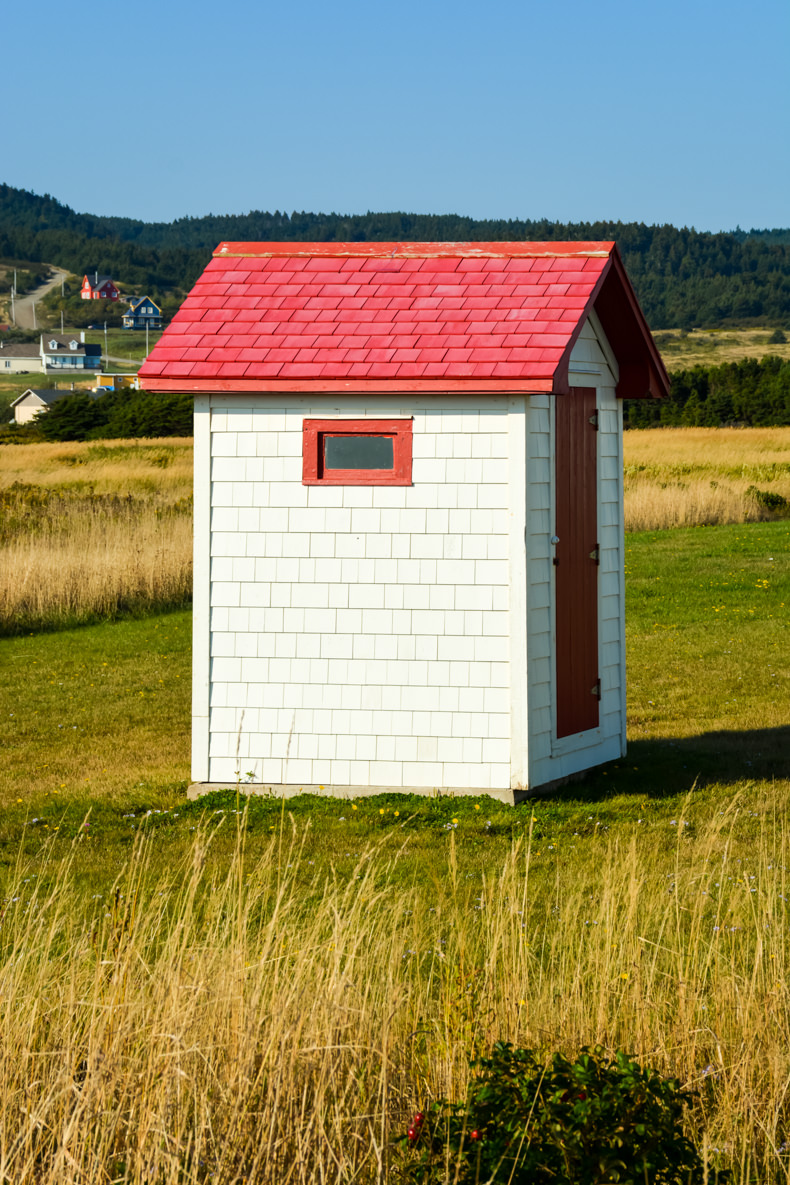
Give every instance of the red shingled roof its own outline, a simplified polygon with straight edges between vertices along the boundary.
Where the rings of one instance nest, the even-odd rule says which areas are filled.
[[[638,394],[662,394],[666,377],[613,243],[223,243],[139,372],[145,388],[153,390],[214,391],[382,391],[391,390],[566,391],[569,354],[588,311],[605,290],[609,276],[616,276],[615,305],[626,305],[640,341],[640,362],[649,354],[646,370],[656,372]]]

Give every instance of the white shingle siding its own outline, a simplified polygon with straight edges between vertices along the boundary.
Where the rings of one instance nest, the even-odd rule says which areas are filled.
[[[622,415],[615,396],[616,364],[593,314],[583,328],[572,354],[570,384],[598,388],[599,572],[599,652],[602,693],[599,729],[557,741],[554,703],[553,396],[353,397],[201,396],[196,402],[196,474],[210,473],[211,482],[196,480],[195,629],[193,778],[223,784],[253,772],[258,783],[509,790],[537,787],[622,754],[625,732],[622,481]],[[413,484],[409,487],[302,486],[302,423],[305,418],[413,418]]]
[[[487,398],[482,409],[472,400],[432,399],[406,406],[383,399],[289,401],[288,407],[261,395],[236,406],[217,396],[211,414],[211,667],[209,782],[229,782],[254,770],[257,780],[281,783],[510,788],[509,723],[507,401]],[[301,484],[303,418],[413,417],[413,487],[306,487]]]

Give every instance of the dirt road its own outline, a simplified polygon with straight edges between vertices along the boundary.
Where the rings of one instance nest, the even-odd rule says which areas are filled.
[[[18,327],[26,329],[33,329],[40,326],[40,320],[35,323],[34,304],[41,300],[47,293],[60,284],[62,279],[68,276],[68,271],[52,266],[53,278],[26,295],[15,299],[15,320]]]

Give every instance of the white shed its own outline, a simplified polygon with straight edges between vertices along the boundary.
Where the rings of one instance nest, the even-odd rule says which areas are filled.
[[[512,801],[624,754],[626,738],[622,449],[622,398],[662,397],[668,390],[667,376],[613,243],[521,243],[223,244],[140,371],[143,388],[195,395],[195,513],[193,767],[195,790],[242,782],[252,789],[359,794],[389,789],[488,793]]]

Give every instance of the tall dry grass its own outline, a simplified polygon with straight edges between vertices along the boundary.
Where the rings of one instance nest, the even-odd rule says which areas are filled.
[[[54,445],[6,446],[0,450],[0,633],[43,628],[185,604],[191,597],[192,551],[191,498],[191,441],[157,441]]]
[[[32,629],[186,603],[191,595],[191,537],[192,441],[168,438],[164,440],[94,442],[0,447],[0,632]],[[683,526],[755,521],[790,512],[790,428],[750,429],[692,429],[631,430],[625,434],[625,521],[627,530],[652,530]]]
[[[58,489],[89,489],[98,494],[149,496],[155,494],[175,501],[192,493],[192,464],[193,450],[191,438],[162,438],[158,439],[0,445],[0,489],[19,483]]]
[[[653,530],[677,527],[760,521],[782,513],[790,516],[790,427],[737,429],[677,428],[630,430],[624,434],[624,462],[625,521],[627,530]],[[776,504],[776,495],[788,505]]]
[[[785,1181],[790,1039],[786,910],[787,819],[768,814],[752,836],[738,838],[744,815],[732,802],[711,822],[677,820],[674,849],[657,827],[625,826],[618,836],[599,831],[548,864],[529,838],[516,843],[502,864],[473,875],[459,872],[453,834],[438,839],[432,877],[404,875],[408,853],[393,858],[374,846],[349,877],[314,869],[301,857],[299,841],[287,823],[257,862],[245,858],[243,830],[230,860],[212,860],[208,831],[199,827],[184,866],[165,870],[149,841],[136,847],[110,901],[81,899],[68,862],[48,867],[40,883],[19,867],[6,892],[0,940],[0,1046],[4,1087],[0,1095],[0,1182],[64,1185],[102,1181],[169,1184],[395,1182],[400,1154],[394,1146],[411,1112],[437,1094],[462,1097],[468,1077],[467,1057],[500,1037],[547,1052],[595,1043],[627,1049],[701,1092],[689,1126],[699,1145],[719,1149],[741,1181]]]

